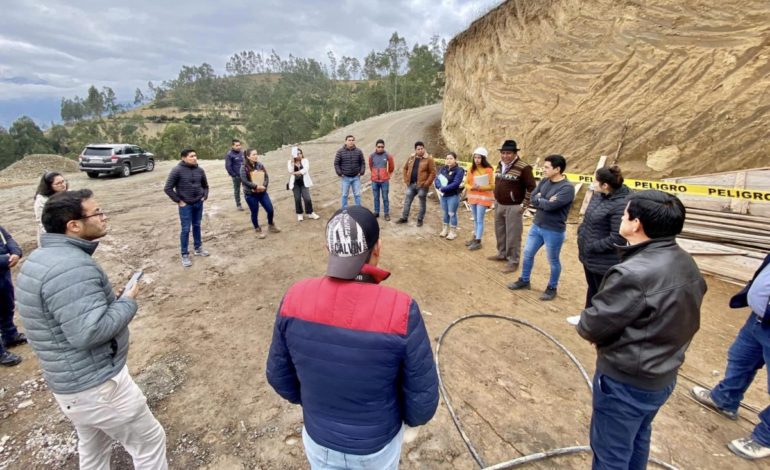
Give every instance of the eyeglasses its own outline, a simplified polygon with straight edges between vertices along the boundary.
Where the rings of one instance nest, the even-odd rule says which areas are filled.
[[[108,215],[104,212],[100,210],[92,214],[85,216],[77,220],[82,220],[97,216],[101,218],[106,218],[107,216]]]
[[[50,185],[55,186],[62,186],[66,185],[66,180],[61,180],[63,181],[54,182]]]

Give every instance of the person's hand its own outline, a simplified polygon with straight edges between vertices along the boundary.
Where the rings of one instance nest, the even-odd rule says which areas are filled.
[[[264,186],[258,186],[255,188],[255,192],[264,192],[266,189],[266,187]]]
[[[480,186],[476,184],[473,184],[471,188],[473,190],[479,190]]]
[[[8,265],[9,269],[15,267],[18,263],[20,259],[20,257],[19,256],[15,254],[11,254],[9,258]]]
[[[557,200],[557,196],[555,195],[550,198],[549,199],[550,202],[553,202]]]
[[[129,298],[134,299],[137,297],[139,290],[139,283],[137,282],[133,284],[133,285],[129,290],[125,292],[125,297]],[[121,294],[123,294],[123,289],[121,289]]]
[[[181,207],[185,207],[187,204],[183,201],[180,200],[178,204],[180,208]]]

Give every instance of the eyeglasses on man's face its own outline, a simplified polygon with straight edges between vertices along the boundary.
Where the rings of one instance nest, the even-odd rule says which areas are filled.
[[[107,218],[107,214],[103,211],[99,210],[92,214],[84,216],[80,219],[78,220],[82,220],[94,217]]]

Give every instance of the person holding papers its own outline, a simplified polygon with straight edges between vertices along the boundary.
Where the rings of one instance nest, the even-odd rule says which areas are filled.
[[[467,198],[470,205],[474,220],[475,228],[473,237],[465,243],[471,251],[478,250],[482,247],[482,237],[484,229],[484,217],[487,210],[491,207],[494,202],[494,169],[487,159],[488,153],[487,149],[483,147],[478,147],[473,154],[473,162],[467,177],[467,183],[468,191]]]
[[[258,218],[259,204],[263,207],[267,213],[268,223],[268,231],[272,233],[279,233],[280,229],[275,226],[273,221],[274,211],[267,189],[269,182],[268,174],[264,165],[259,161],[259,156],[256,149],[246,149],[244,163],[240,171],[240,175],[243,185],[245,198],[251,212],[251,220],[255,230],[259,239],[264,239],[266,235],[262,230],[258,222]]]
[[[446,164],[440,169],[438,177],[434,180],[434,184],[441,196],[440,201],[443,214],[443,227],[440,236],[444,237],[448,240],[454,240],[457,236],[456,232],[457,226],[457,213],[462,185],[465,173],[464,169],[457,164],[457,156],[455,152],[450,152],[446,155],[445,162]]]

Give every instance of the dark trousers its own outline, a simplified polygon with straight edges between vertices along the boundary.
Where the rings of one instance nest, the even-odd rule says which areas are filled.
[[[196,250],[201,248],[202,244],[201,229],[201,223],[204,205],[202,200],[192,204],[188,204],[183,207],[178,207],[181,226],[180,240],[181,252],[182,255],[189,255],[189,236],[191,229],[193,235],[194,247]]]
[[[12,283],[10,270],[6,270],[4,273],[0,274],[0,332],[2,335],[2,342],[0,342],[0,354],[5,352],[3,343],[14,339],[19,334],[13,320],[15,306],[14,303],[14,292]]]
[[[242,184],[240,176],[231,176],[233,184],[234,196],[235,201],[237,206],[240,207],[241,205],[241,184]]]
[[[422,221],[425,215],[427,202],[426,201],[428,188],[419,187],[415,184],[410,184],[406,189],[402,216],[404,219],[408,219],[411,206],[416,195],[419,200],[419,204],[418,221]]]
[[[296,181],[292,189],[294,197],[295,205],[295,210],[296,214],[303,214],[303,200],[304,202],[304,213],[309,214],[313,214],[313,207],[309,189],[303,184],[299,184],[298,185]]]
[[[259,207],[261,204],[267,213],[268,223],[269,225],[273,225],[273,218],[274,212],[270,197],[266,191],[259,193],[253,193],[245,196],[246,201],[250,209],[251,215],[251,221],[255,229],[259,227],[258,219]]]
[[[592,298],[598,292],[605,273],[598,273],[590,271],[584,266],[584,271],[586,279],[588,286],[586,296],[585,308],[588,308],[592,306]]]
[[[593,410],[590,428],[590,446],[594,453],[592,466],[593,470],[643,470],[647,468],[652,428],[651,424],[661,406],[665,403],[673,391],[676,383],[671,384],[660,390],[646,390],[616,381],[603,374],[596,373],[593,382]]]

